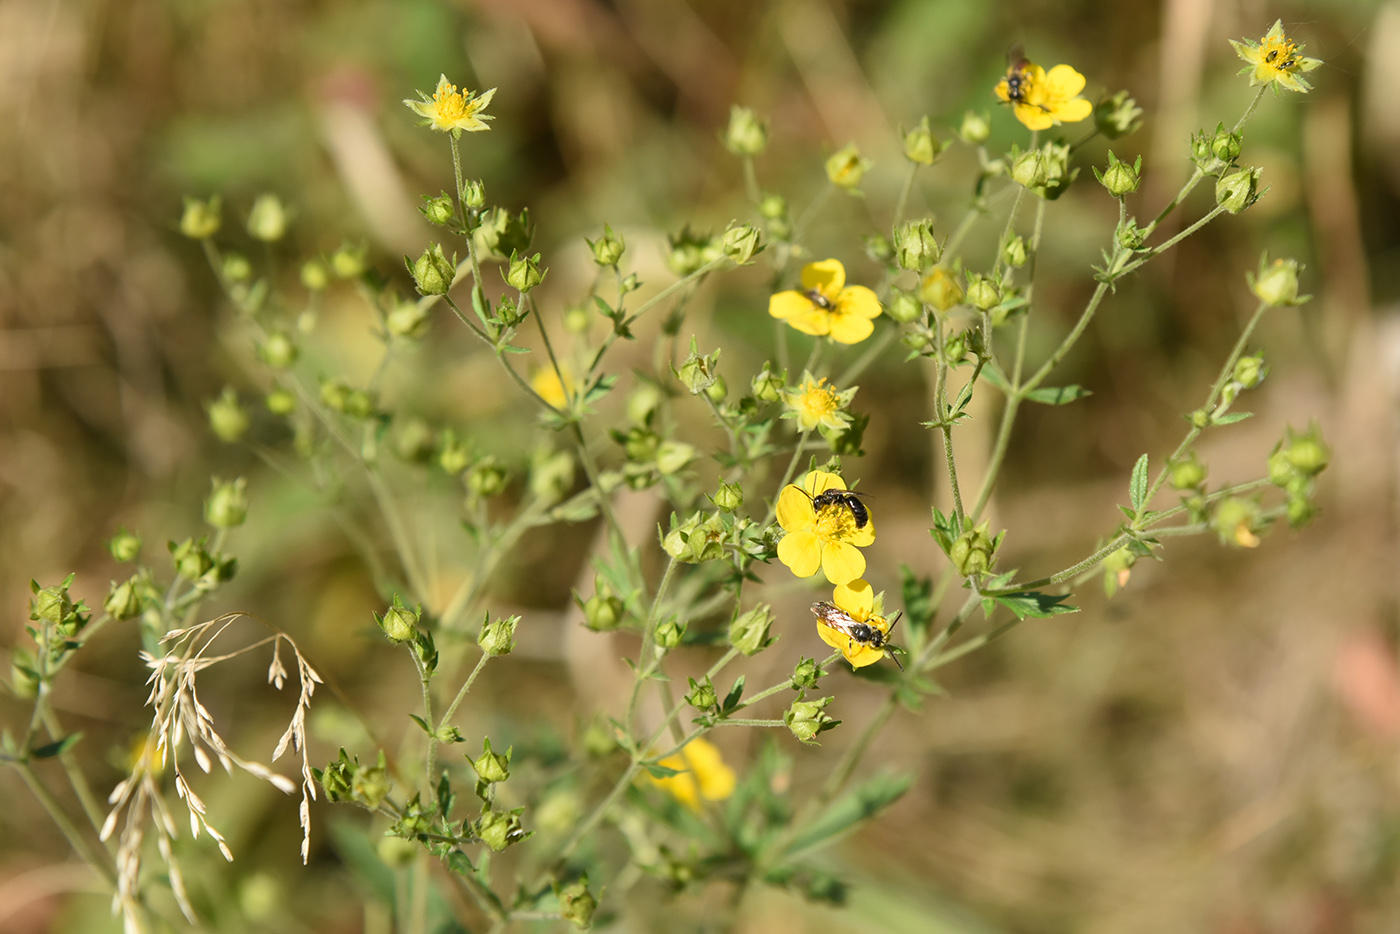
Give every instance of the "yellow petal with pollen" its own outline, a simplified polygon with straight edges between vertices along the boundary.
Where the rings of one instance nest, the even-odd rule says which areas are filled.
[[[815,514],[810,497],[797,487],[789,484],[780,493],[776,508],[776,517],[779,524],[785,531],[790,532],[802,530],[810,530],[815,521]]]
[[[866,580],[858,578],[846,584],[837,586],[834,591],[833,601],[837,606],[855,619],[862,621],[867,620],[873,610],[874,602],[873,588]]]
[[[818,290],[828,297],[834,297],[840,293],[845,283],[845,272],[842,263],[834,258],[807,264],[802,270],[801,279],[803,288],[807,290]]]
[[[858,548],[844,542],[828,542],[821,550],[820,562],[822,570],[829,581],[834,584],[843,584],[851,582],[862,575],[866,566],[865,558]],[[778,555],[782,557],[781,541]]]
[[[798,577],[810,577],[821,567],[824,551],[820,539],[811,531],[795,531],[787,534],[778,544],[777,553],[780,561],[785,565]],[[862,571],[865,561],[861,558]],[[854,576],[860,575],[858,571]]]

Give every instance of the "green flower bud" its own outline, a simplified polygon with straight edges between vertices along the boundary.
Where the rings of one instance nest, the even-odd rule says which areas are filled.
[[[1111,149],[1108,153],[1109,164],[1102,173],[1095,166],[1093,170],[1096,177],[1113,196],[1120,199],[1129,193],[1136,191],[1140,183],[1141,155],[1132,166],[1117,159]]]
[[[894,248],[886,237],[879,233],[869,233],[862,236],[862,242],[864,253],[872,262],[884,266],[889,265],[894,257]]]
[[[1170,466],[1170,481],[1174,489],[1183,491],[1199,489],[1204,483],[1207,473],[1205,465],[1201,463],[1195,452],[1193,451],[1184,457],[1173,461]]]
[[[368,246],[362,243],[358,244],[343,243],[330,257],[330,266],[336,276],[342,279],[353,279],[363,276],[367,268],[367,260]]]
[[[740,615],[731,622],[728,635],[730,644],[746,655],[752,656],[769,645],[768,633],[773,621],[772,609],[765,604],[760,604]]]
[[[1016,156],[1011,168],[1011,176],[1014,181],[1026,188],[1032,190],[1043,188],[1049,180],[1049,175],[1044,154],[1041,149],[1032,149]]]
[[[849,144],[830,156],[825,163],[825,171],[831,184],[849,192],[856,192],[864,174],[874,163],[862,158],[855,144]]]
[[[804,693],[785,710],[783,717],[784,723],[798,740],[809,745],[816,745],[815,737],[821,733],[834,727],[841,722],[826,715],[824,708],[835,698],[828,696],[815,701],[806,701]]]
[[[215,568],[214,557],[206,550],[204,537],[199,539],[188,538],[180,543],[170,542],[168,544],[176,574],[190,581],[196,581]]]
[[[765,194],[761,199],[758,206],[760,215],[766,220],[770,221],[781,220],[788,216],[788,202],[783,196],[776,194]]]
[[[121,621],[133,618],[142,612],[142,592],[144,588],[140,573],[121,583],[113,582],[103,605],[104,611],[114,619]]]
[[[920,319],[924,313],[920,300],[913,293],[903,289],[893,288],[887,301],[885,308],[886,315],[900,323],[908,324]]]
[[[401,459],[409,463],[426,464],[434,457],[436,447],[433,429],[421,418],[411,417],[397,422],[393,438],[395,454]]]
[[[600,575],[595,580],[595,592],[589,599],[580,604],[584,614],[587,627],[595,631],[610,631],[618,628],[624,618],[625,608],[622,600],[615,596],[612,589]]]
[[[398,644],[414,639],[418,632],[417,626],[421,618],[421,605],[410,608],[403,603],[400,595],[395,594],[390,608],[382,615],[373,612],[374,619],[391,643]]]
[[[800,691],[808,689],[814,690],[818,689],[818,679],[826,673],[819,667],[814,659],[804,657],[800,657],[799,663],[795,666],[792,678],[792,689]]]
[[[696,682],[694,678],[689,679],[690,690],[685,696],[686,702],[700,711],[709,711],[717,707],[718,703],[717,693],[708,675],[703,682]]]
[[[968,354],[968,335],[966,331],[961,331],[947,339],[944,344],[944,358],[949,366],[959,366]]]
[[[1231,164],[1239,157],[1242,147],[1242,139],[1239,134],[1226,130],[1222,123],[1210,143],[1211,154],[1222,164],[1227,166]]]
[[[1297,434],[1291,428],[1287,429],[1286,436],[1275,449],[1275,456],[1282,455],[1283,460],[1293,472],[1304,477],[1312,477],[1324,470],[1330,462],[1331,451],[1321,436],[1320,429],[1313,423],[1305,434]],[[1273,480],[1273,460],[1271,456],[1271,481],[1281,486],[1287,485]]]
[[[468,761],[472,766],[482,783],[493,784],[504,782],[509,778],[509,766],[513,751],[513,747],[508,748],[504,756],[493,751],[489,737],[484,738],[482,755],[475,760],[468,757]]]
[[[258,353],[261,359],[270,366],[279,369],[286,369],[294,363],[298,354],[298,349],[290,336],[282,331],[271,331],[258,347]]]
[[[727,383],[722,375],[717,375],[715,380],[705,391],[706,396],[712,401],[718,404],[724,401],[728,394]]]
[[[998,542],[993,541],[989,534],[989,519],[974,528],[964,530],[952,544],[949,555],[958,574],[963,577],[979,576],[987,573],[993,565],[995,552]]]
[[[689,354],[679,370],[673,368],[672,372],[692,394],[698,394],[708,389],[717,379],[717,363],[720,353],[718,349],[711,355],[700,355],[696,338],[692,337]]]
[[[751,384],[751,389],[756,400],[762,402],[771,403],[780,401],[783,396],[783,392],[786,387],[786,369],[781,373],[774,372],[771,362],[765,362],[763,370],[755,377]]]
[[[1118,227],[1115,233],[1116,239],[1120,246],[1130,251],[1138,251],[1143,248],[1146,238],[1145,232],[1136,225],[1135,218],[1127,218]]]
[[[672,616],[660,623],[656,628],[654,637],[657,645],[664,650],[671,650],[680,645],[687,627],[686,623],[677,621],[676,617]]]
[[[912,163],[931,166],[940,152],[941,145],[930,129],[929,118],[925,115],[916,127],[907,131],[902,131],[904,156]]]
[[[329,274],[325,264],[319,260],[313,259],[304,262],[300,270],[300,280],[303,286],[314,293],[324,290],[329,285]]]
[[[420,255],[416,261],[410,261],[408,257],[404,257],[405,265],[414,280],[417,291],[424,295],[444,295],[448,293],[455,277],[457,261],[455,253],[451,261],[444,255],[441,245],[434,243]]]
[[[731,108],[730,120],[723,137],[726,148],[734,155],[752,157],[760,155],[766,150],[768,139],[768,127],[751,109],[734,104]]]
[[[1263,352],[1261,351],[1256,354],[1242,357],[1236,362],[1233,375],[1234,381],[1239,384],[1245,389],[1251,389],[1257,387],[1267,375],[1269,369],[1264,360]]]
[[[69,596],[69,588],[75,578],[75,574],[70,573],[60,585],[41,588],[35,580],[31,580],[31,590],[34,595],[30,602],[30,619],[65,628],[73,628],[73,624],[80,618],[80,611],[86,609],[81,603],[74,605]]]
[[[433,226],[444,226],[452,222],[456,216],[456,208],[452,197],[444,191],[437,196],[422,195],[418,210]]]
[[[505,469],[493,455],[487,455],[472,466],[466,477],[467,487],[474,496],[484,499],[491,498],[501,494],[507,486],[508,476]]]
[[[505,275],[505,280],[511,287],[524,294],[532,290],[541,283],[547,271],[539,267],[540,254],[536,253],[533,257],[518,256],[514,251],[511,255],[508,270]]]
[[[561,916],[579,929],[585,929],[589,927],[598,905],[597,899],[588,891],[588,880],[586,874],[577,881],[567,886],[557,889],[556,895],[561,908]]]
[[[1286,508],[1286,514],[1290,527],[1299,528],[1305,525],[1315,517],[1317,510],[1309,499],[1305,496],[1291,496],[1287,499]]]
[[[454,430],[449,427],[441,431],[436,440],[436,460],[438,467],[450,476],[459,475],[471,462],[470,448],[465,440],[458,438]]]
[[[222,441],[229,443],[237,441],[247,432],[250,423],[248,415],[231,387],[225,387],[221,395],[216,399],[206,405],[207,416],[213,433]]]
[[[751,225],[731,222],[723,236],[722,245],[723,253],[737,265],[746,265],[752,263],[754,255],[763,250],[764,246],[760,241],[759,231]]]
[[[964,291],[953,275],[944,267],[935,267],[921,281],[919,295],[922,300],[945,312],[963,302],[964,298]]]
[[[1024,238],[1019,235],[1011,235],[1003,245],[1000,257],[1003,263],[1012,268],[1019,268],[1025,265],[1028,259],[1028,252]]]
[[[474,834],[496,852],[501,852],[510,845],[525,839],[529,835],[524,830],[519,816],[525,811],[523,807],[506,812],[490,810],[485,811],[473,825]]]
[[[360,767],[357,759],[350,785],[352,799],[372,810],[378,807],[388,795],[392,787],[387,768],[384,751],[380,750],[378,764],[371,767]]]
[[[1199,409],[1194,411],[1188,416],[1188,420],[1193,427],[1199,429],[1204,429],[1210,427],[1213,422],[1211,414],[1208,410],[1203,409]]]
[[[221,225],[221,198],[217,195],[203,201],[186,196],[179,226],[181,233],[189,239],[204,240],[213,237]]]
[[[288,213],[278,197],[274,194],[266,193],[258,196],[254,201],[247,220],[247,231],[252,238],[264,242],[276,242],[285,235],[288,221]]]
[[[696,455],[695,447],[682,442],[671,440],[661,442],[657,450],[655,464],[658,472],[664,476],[674,475],[692,461]]]
[[[292,392],[280,386],[276,386],[265,396],[264,404],[268,411],[275,415],[284,416],[291,413],[296,408],[296,399]]]
[[[919,220],[909,221],[896,227],[893,233],[896,262],[901,268],[920,273],[937,263],[941,257],[942,250],[933,230],[933,218],[926,218]]]
[[[996,306],[1001,300],[1001,291],[996,281],[989,277],[979,274],[968,274],[968,285],[966,293],[967,301],[979,310],[986,311]]]
[[[608,268],[616,268],[625,250],[625,243],[622,237],[615,234],[610,225],[605,225],[604,235],[595,241],[586,241],[592,251],[595,263],[601,267]]]
[[[1124,90],[1104,99],[1097,104],[1094,111],[1095,128],[1107,139],[1112,140],[1120,138],[1136,131],[1142,124],[1143,109],[1137,106],[1136,101]]]
[[[134,562],[139,555],[142,545],[142,540],[139,535],[129,531],[124,527],[119,527],[118,531],[106,544],[107,549],[115,561],[123,563]]]
[[[485,201],[484,182],[480,179],[468,179],[463,184],[462,200],[465,207],[469,210],[477,211],[484,207]]]
[[[420,339],[426,334],[430,321],[430,307],[416,301],[402,300],[395,297],[391,307],[385,316],[385,330],[392,336],[407,339]]]
[[[1259,539],[1256,533],[1259,529],[1260,513],[1258,504],[1251,500],[1232,497],[1219,502],[1210,523],[1221,539],[1222,543],[1251,548],[1259,545]]]
[[[222,277],[229,283],[243,283],[250,279],[253,271],[252,266],[246,257],[236,252],[230,252],[224,255],[221,270]]]
[[[239,478],[231,482],[224,482],[214,477],[212,491],[204,506],[204,513],[206,521],[216,528],[227,529],[241,525],[246,519],[248,504],[245,478]]]
[[[1246,277],[1251,290],[1262,302],[1271,307],[1280,307],[1298,305],[1308,301],[1310,296],[1298,296],[1298,274],[1302,267],[1294,260],[1277,259],[1269,264],[1266,253],[1261,259],[1257,276],[1246,273]]]
[[[721,482],[718,489],[711,499],[719,509],[728,512],[735,512],[743,506],[744,500],[744,494],[741,486],[737,483],[722,482]]]
[[[964,115],[957,131],[958,136],[966,143],[973,145],[980,145],[988,139],[991,130],[989,115],[985,112],[979,113],[968,110]]]
[[[478,636],[478,643],[484,654],[494,657],[509,654],[515,646],[514,635],[521,618],[518,614],[505,618],[499,618],[489,622],[484,621]]]
[[[574,486],[575,462],[572,455],[566,450],[554,451],[542,447],[536,449],[532,454],[528,484],[530,493],[546,505],[557,503]]]
[[[1217,181],[1215,193],[1217,204],[1232,214],[1238,214],[1254,203],[1258,198],[1257,183],[1262,170],[1255,167],[1246,167],[1225,175]]]

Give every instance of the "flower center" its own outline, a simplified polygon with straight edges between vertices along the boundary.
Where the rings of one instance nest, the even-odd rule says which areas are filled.
[[[1284,37],[1278,37],[1272,38],[1266,37],[1261,40],[1260,54],[1262,62],[1267,66],[1277,71],[1284,72],[1294,69],[1297,63],[1297,46],[1293,41]]]
[[[817,536],[825,541],[841,541],[854,534],[855,530],[854,522],[850,510],[842,504],[836,503],[822,506],[816,512],[814,531]]]
[[[838,395],[832,388],[825,385],[827,379],[823,378],[817,382],[805,384],[801,404],[805,414],[814,419],[820,419],[836,411],[841,407]]]
[[[434,95],[434,102],[438,113],[442,119],[455,119],[464,116],[467,109],[463,95],[457,91],[456,87],[451,85]]]

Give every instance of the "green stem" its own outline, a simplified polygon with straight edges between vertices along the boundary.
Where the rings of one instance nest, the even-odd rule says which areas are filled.
[[[630,732],[635,729],[635,721],[642,686],[660,662],[655,653],[655,632],[660,604],[669,585],[679,562],[675,557],[670,557],[653,599],[643,626],[642,641],[638,654],[636,666],[636,675],[628,702],[625,723]]]
[[[912,191],[920,163],[910,162],[894,208],[892,224],[894,228],[898,228],[902,222],[908,199]]]
[[[471,689],[477,677],[485,666],[491,656],[483,652],[477,663],[452,702],[444,713],[438,725],[439,730],[449,725],[457,709]]]

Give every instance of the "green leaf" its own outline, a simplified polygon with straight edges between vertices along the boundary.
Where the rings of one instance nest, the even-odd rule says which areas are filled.
[[[659,779],[663,779],[682,774],[682,770],[673,769],[654,763],[643,763],[643,768],[654,778]]]
[[[936,612],[936,607],[932,601],[933,583],[931,577],[917,578],[907,564],[901,564],[900,570],[901,584],[901,594],[908,628],[912,634],[916,634],[926,632]],[[922,636],[911,635],[916,641],[922,641]]]
[[[1137,461],[1132,472],[1130,482],[1130,500],[1134,510],[1139,510],[1143,506],[1148,487],[1149,456],[1145,452]]]
[[[1026,400],[1049,405],[1063,405],[1091,395],[1091,391],[1075,384],[1061,387],[1044,387],[1033,390],[1025,395]]]
[[[742,697],[745,678],[741,675],[736,680],[731,689],[725,697],[721,706],[721,713],[727,713],[733,710],[739,703]]]
[[[858,825],[873,818],[903,795],[913,782],[913,773],[883,773],[863,783],[835,801],[799,832],[790,845],[786,855],[789,858],[826,842],[853,829]]]
[[[1076,612],[1078,608],[1061,604],[1069,598],[1070,594],[1052,595],[1037,591],[1022,591],[1013,593],[995,595],[993,599],[1013,612],[1018,618],[1023,620],[1028,617],[1046,618],[1057,615]]]
[[[413,714],[409,714],[410,717],[423,731],[431,736],[434,733],[432,729],[423,718]]]
[[[83,737],[83,732],[75,732],[59,740],[33,749],[30,758],[37,759],[55,758],[75,746]]]
[[[1011,391],[1009,382],[998,366],[994,364],[990,364],[983,369],[983,373],[988,383],[1007,394]]]
[[[1212,419],[1212,424],[1218,426],[1229,425],[1252,417],[1254,413],[1244,412],[1231,412]]]

